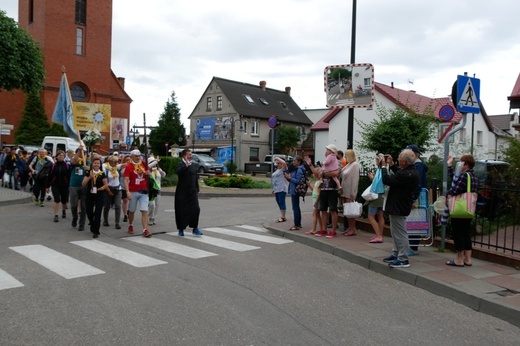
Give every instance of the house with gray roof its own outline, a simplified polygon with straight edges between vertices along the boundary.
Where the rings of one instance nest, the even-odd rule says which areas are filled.
[[[195,151],[201,151],[205,150],[211,152],[212,156],[225,155],[224,161],[228,161],[234,151],[233,161],[239,170],[244,171],[244,163],[257,162],[263,162],[264,157],[272,152],[279,153],[276,143],[277,131],[270,128],[268,121],[272,116],[277,117],[279,125],[299,127],[301,133],[310,133],[310,127],[313,123],[290,96],[291,87],[286,87],[284,91],[268,88],[266,82],[262,81],[257,85],[240,82],[217,77],[213,77],[194,109],[189,116],[190,124],[190,140],[188,144]]]

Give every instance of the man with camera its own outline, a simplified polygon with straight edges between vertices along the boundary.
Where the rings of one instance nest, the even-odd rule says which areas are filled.
[[[406,268],[410,266],[408,258],[410,248],[406,225],[406,217],[410,214],[414,200],[414,193],[419,182],[419,177],[414,163],[415,159],[414,152],[409,149],[404,149],[398,157],[398,166],[394,164],[393,158],[389,155],[385,155],[381,161],[382,168],[382,176],[383,184],[389,186],[388,194],[383,207],[384,211],[389,215],[390,223],[390,228],[393,241],[393,245],[392,254],[383,260],[386,264],[387,262],[391,268]],[[387,162],[394,174],[389,176],[386,166]]]

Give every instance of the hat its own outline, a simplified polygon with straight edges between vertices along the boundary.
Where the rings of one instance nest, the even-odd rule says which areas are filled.
[[[113,153],[114,156],[118,156],[120,154],[116,151],[114,152]]]
[[[337,154],[337,148],[334,144],[330,144],[326,146],[326,150],[327,149],[331,151],[335,154]]]
[[[141,155],[141,152],[137,149],[135,149],[131,151],[131,155]]]
[[[420,152],[418,146],[414,144],[413,144],[406,146],[406,149],[412,150],[414,153],[419,154],[420,154]]]
[[[152,168],[154,168],[157,164],[158,162],[156,158],[152,156],[150,157],[149,157],[147,162],[149,167]]]

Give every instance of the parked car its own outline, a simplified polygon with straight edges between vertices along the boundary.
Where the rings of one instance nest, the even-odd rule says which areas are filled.
[[[221,174],[224,170],[224,166],[209,155],[201,154],[192,154],[192,161],[199,165],[198,173],[210,173]]]
[[[292,156],[288,155],[278,154],[274,154],[275,159],[277,157],[278,157],[282,159],[289,165],[292,163],[294,158]],[[273,160],[272,155],[266,155],[264,158],[264,163],[273,164]]]
[[[504,212],[507,207],[507,191],[503,190],[509,185],[504,176],[505,171],[510,167],[509,163],[503,161],[487,160],[477,160],[474,169],[475,174],[479,180],[479,193],[477,205],[477,211],[479,215],[491,219]]]

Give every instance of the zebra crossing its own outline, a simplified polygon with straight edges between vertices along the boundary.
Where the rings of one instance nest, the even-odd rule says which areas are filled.
[[[164,252],[192,259],[200,259],[213,256],[218,256],[219,249],[243,252],[261,249],[261,244],[282,245],[292,243],[292,240],[281,238],[268,234],[266,228],[248,225],[238,225],[229,227],[213,227],[202,229],[205,234],[201,237],[197,237],[186,231],[186,237],[178,237],[176,232],[166,232],[164,237],[157,235],[151,238],[137,237],[128,237],[115,240],[121,243],[116,245],[112,244],[115,239],[110,239],[111,243],[99,239],[72,241],[68,243],[73,247],[72,253],[79,247],[90,253],[95,253],[123,263],[135,268],[143,268],[169,264],[167,262],[125,248],[125,243],[133,243]],[[26,258],[38,265],[66,279],[73,279],[97,275],[105,274],[105,271],[47,246],[39,244],[8,247],[13,252]],[[24,287],[23,283],[0,267],[0,290]],[[195,247],[198,244],[209,245],[210,251],[200,249]],[[239,240],[256,241],[255,245],[243,243]]]
[[[354,105],[355,103],[354,99],[350,98],[351,99],[340,99],[341,95],[339,94],[331,94],[328,96],[328,100],[329,104],[335,103],[333,104],[339,106]]]

